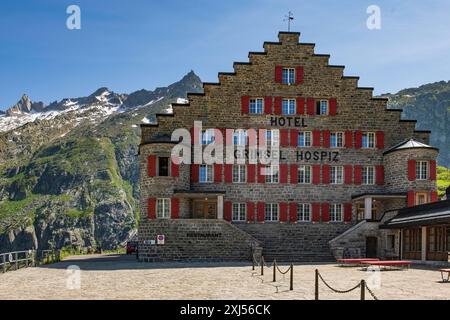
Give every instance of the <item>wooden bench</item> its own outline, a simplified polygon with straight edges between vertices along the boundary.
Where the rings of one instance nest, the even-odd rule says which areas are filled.
[[[446,282],[445,283],[449,282],[450,278],[450,269],[440,269],[441,274],[442,282]],[[445,273],[447,273],[447,277],[444,276]]]
[[[341,266],[348,265],[352,265],[359,266],[364,265],[364,262],[372,262],[379,261],[379,259],[375,258],[351,258],[347,259],[337,259],[337,262],[339,262]]]
[[[411,261],[395,260],[387,260],[383,261],[368,261],[362,262],[363,264],[373,266],[385,267],[397,269],[409,269],[409,268],[412,263]]]

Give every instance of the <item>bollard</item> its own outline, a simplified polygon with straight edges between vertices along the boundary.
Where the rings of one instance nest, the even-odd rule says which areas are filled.
[[[319,273],[317,268],[315,271],[315,300],[319,300]]]
[[[274,260],[273,263],[273,282],[276,282],[276,260]]]
[[[360,300],[365,300],[365,286],[366,288],[365,280],[361,280],[361,285],[360,283],[361,291],[361,296]]]
[[[255,269],[255,260],[253,255],[252,257],[252,271],[256,270]]]
[[[292,292],[293,288],[293,265],[291,262],[290,271],[290,289]]]
[[[261,276],[265,275],[264,274],[264,258],[265,257],[261,256]]]

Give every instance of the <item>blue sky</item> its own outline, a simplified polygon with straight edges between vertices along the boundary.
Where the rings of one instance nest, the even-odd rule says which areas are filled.
[[[64,98],[88,95],[103,85],[117,92],[128,93],[142,88],[151,89],[175,82],[192,69],[205,81],[217,81],[218,71],[232,71],[232,61],[247,61],[248,51],[262,51],[263,41],[276,41],[278,31],[287,29],[283,17],[290,10],[295,14],[293,30],[302,32],[300,41],[316,43],[316,52],[331,54],[330,63],[346,66],[345,75],[360,75],[360,86],[374,86],[377,93],[395,92],[401,89],[450,78],[450,1],[392,0],[381,1],[349,0],[334,1],[330,0],[229,0],[225,1],[201,0],[132,0],[128,1],[116,0],[33,0],[24,1],[2,0],[0,6],[0,108],[5,109],[14,104],[24,92],[33,100],[47,103]],[[81,30],[67,30],[66,25],[66,9],[71,3],[81,7]],[[381,30],[370,30],[366,28],[367,7],[374,4],[381,8]]]

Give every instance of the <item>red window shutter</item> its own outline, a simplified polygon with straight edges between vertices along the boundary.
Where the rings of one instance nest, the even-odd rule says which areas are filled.
[[[299,133],[298,129],[291,129],[290,134],[290,142],[292,147],[297,147],[298,145],[298,135]]]
[[[275,97],[274,108],[274,114],[279,115],[283,114],[282,113],[282,97]]]
[[[223,146],[224,137],[223,133],[223,129],[215,128],[214,131],[214,144],[217,145],[222,144]]]
[[[148,175],[149,177],[153,177],[156,176],[156,158],[158,158],[154,155],[149,155],[148,158]]]
[[[345,165],[344,168],[344,183],[347,184],[352,184],[353,172],[353,167],[350,165]]]
[[[149,198],[148,201],[148,218],[151,219],[156,219],[156,198]]]
[[[312,206],[312,221],[315,222],[319,222],[320,220],[320,203],[313,203]]]
[[[293,202],[292,201],[289,205],[289,214],[291,223],[293,223],[297,221],[298,220],[297,203]]]
[[[323,165],[322,168],[322,183],[325,184],[329,184],[330,182],[330,166],[328,165]]]
[[[180,202],[178,198],[171,198],[171,219],[179,219],[179,210]]]
[[[280,173],[280,183],[285,184],[283,183],[288,183],[288,164],[281,164],[279,165]]]
[[[304,115],[305,111],[305,99],[302,97],[297,97],[296,102],[296,114],[299,115]]]
[[[263,165],[259,164],[257,166],[257,182],[260,183],[265,183],[265,176],[263,170],[264,172],[265,167]]]
[[[331,116],[335,116],[337,113],[337,100],[334,98],[330,98],[329,101],[329,115]]]
[[[280,129],[280,143],[282,147],[288,147],[289,145],[289,133],[288,129]]]
[[[345,222],[349,222],[352,221],[352,203],[345,203],[344,206],[344,220]]]
[[[263,146],[266,145],[266,130],[264,129],[258,129],[258,134],[259,146]]]
[[[264,113],[267,114],[272,114],[272,97],[265,97],[264,106]]]
[[[312,134],[313,136],[313,146],[316,147],[320,147],[321,145],[320,136],[321,138],[321,132],[318,130],[313,130]]]
[[[255,175],[256,165],[254,164],[249,164],[247,167],[247,183],[255,183]]]
[[[275,69],[275,82],[278,83],[282,83],[282,68],[283,70],[282,66],[276,66]]]
[[[220,164],[214,164],[214,182],[217,183],[221,183],[222,181],[222,165]]]
[[[312,167],[313,175],[312,179],[312,183],[318,185],[316,184],[320,184],[320,165],[313,165]]]
[[[384,167],[385,166],[380,165],[376,166],[376,184],[379,185],[383,185],[384,183]]]
[[[199,180],[199,165],[197,164],[191,164],[191,178],[192,182],[198,182]]]
[[[179,164],[175,163],[175,161],[178,162],[179,160],[173,156],[171,158],[171,176],[174,177],[179,177]]]
[[[310,115],[315,115],[315,102],[314,98],[307,98],[307,114]]]
[[[298,182],[298,165],[296,164],[291,164],[290,167],[290,180],[291,184],[297,184]]]
[[[435,160],[431,160],[430,163],[430,180],[434,181],[435,179],[436,181],[437,175],[436,166],[436,162]]]
[[[232,183],[232,164],[225,164],[224,167],[224,171],[225,183]]]
[[[351,131],[345,131],[345,139],[344,137],[345,143],[345,147],[348,148],[352,148],[353,144],[353,132]]]
[[[288,203],[284,202],[282,202],[279,204],[280,208],[280,221],[284,222],[288,221]]]
[[[254,222],[255,216],[255,206],[253,202],[247,202],[247,221],[250,222]]]
[[[356,131],[355,136],[355,147],[356,149],[360,149],[362,146],[362,131]]]
[[[249,112],[249,96],[242,96],[241,100],[242,104],[242,114],[248,114]]]
[[[232,202],[230,201],[225,201],[224,204],[224,212],[223,214],[224,220],[229,221],[233,220],[232,219]]]
[[[329,130],[325,130],[324,132],[323,130],[323,147],[325,148],[329,148],[330,146],[330,136],[331,134]]]
[[[414,181],[416,178],[416,161],[414,160],[408,160],[408,180],[410,181]]]
[[[437,202],[438,200],[438,195],[437,191],[431,191],[430,194],[430,202]]]
[[[384,149],[384,132],[382,131],[377,131],[376,134],[376,147],[379,149]]]
[[[354,168],[354,182],[356,185],[360,185],[362,182],[362,166],[358,165],[355,165]]]
[[[330,221],[329,204],[330,203],[322,203],[322,220],[323,222],[327,222]]]
[[[409,207],[413,207],[415,204],[415,192],[412,190],[411,190],[407,192],[407,206]]]
[[[304,68],[302,67],[297,67],[296,70],[296,84],[302,84],[303,82],[303,78]]]
[[[263,202],[258,202],[257,205],[257,221],[262,222],[266,221],[265,220],[265,203]]]

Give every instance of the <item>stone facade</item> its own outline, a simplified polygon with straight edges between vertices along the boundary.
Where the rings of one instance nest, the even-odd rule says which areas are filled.
[[[248,256],[236,254],[227,249],[220,253],[212,247],[223,248],[215,241],[185,242],[186,228],[207,229],[212,226],[198,222],[187,227],[186,221],[193,218],[194,200],[217,198],[218,220],[224,218],[230,220],[230,203],[245,203],[247,210],[246,222],[233,224],[262,243],[263,253],[275,258],[279,256],[286,260],[326,260],[332,258],[329,242],[358,224],[355,196],[394,194],[399,198],[380,198],[377,214],[382,217],[384,213],[406,205],[406,193],[417,188],[431,192],[436,189],[435,181],[408,181],[408,159],[435,160],[438,152],[433,149],[396,151],[384,154],[386,150],[406,140],[411,139],[428,144],[430,132],[415,130],[415,121],[400,120],[401,110],[386,110],[387,99],[373,98],[373,89],[357,87],[358,77],[343,76],[344,66],[329,65],[329,55],[314,53],[314,44],[299,43],[299,33],[280,32],[278,42],[264,42],[264,52],[249,52],[249,62],[234,63],[234,73],[219,73],[219,83],[204,83],[204,94],[188,94],[189,104],[173,104],[173,114],[157,114],[157,123],[142,125],[142,138],[140,149],[141,216],[139,229],[140,255],[142,260],[170,260],[211,258],[215,256],[222,261],[228,253],[230,260]],[[279,129],[288,135],[281,147],[280,169],[284,164],[286,180],[275,184],[261,183],[255,175],[254,182],[238,183],[227,182],[225,165],[217,165],[213,183],[199,183],[193,176],[193,165],[180,164],[176,176],[163,177],[149,174],[149,157],[169,156],[174,145],[169,138],[175,129],[184,128],[191,131],[195,121],[202,121],[202,128],[251,129]],[[318,166],[320,171],[316,182],[305,184],[293,183],[292,164]],[[175,215],[167,221],[156,218],[154,200],[160,198],[177,198]],[[319,215],[312,213],[311,222],[293,221],[291,205],[299,203],[316,204],[320,209]],[[270,99],[271,111],[260,114],[249,114],[243,111],[244,97]],[[276,70],[281,67],[296,68],[296,73],[302,72],[302,80],[290,85],[276,82]],[[321,132],[316,146],[304,148],[293,146],[297,131]],[[331,184],[328,180],[330,166],[350,167],[350,183]],[[332,149],[326,141],[326,131],[337,132],[350,133],[350,146]],[[279,205],[279,222],[265,222],[261,218],[258,203],[274,203]],[[377,181],[371,184],[357,182],[356,167],[371,166],[377,169]],[[276,111],[277,97],[296,99],[296,115],[281,115]],[[312,97],[316,102],[322,99],[328,102],[328,115],[310,114],[309,101]],[[376,133],[377,144],[372,148],[362,148],[357,144],[363,131]],[[341,204],[347,211],[339,221],[330,221],[328,205]],[[157,246],[146,244],[158,234],[166,235],[166,245]],[[301,152],[315,152],[319,157],[309,159],[298,157]],[[364,233],[357,233],[360,239],[358,246],[363,247]],[[336,101],[336,113],[331,113],[331,100]],[[382,169],[380,181],[378,181],[378,168]],[[295,126],[295,117],[302,126]],[[290,117],[292,121],[281,126]],[[305,104],[299,109],[300,100]],[[340,245],[345,246],[346,242],[341,240]]]

